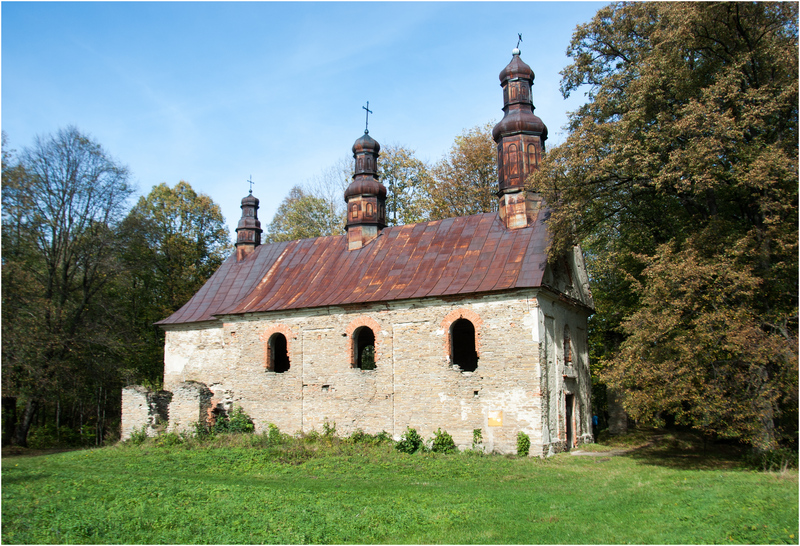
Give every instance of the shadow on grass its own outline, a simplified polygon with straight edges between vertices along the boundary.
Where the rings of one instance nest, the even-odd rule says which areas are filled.
[[[738,444],[721,441],[704,441],[701,436],[691,432],[654,429],[653,430],[635,430],[633,437],[628,439],[622,437],[609,439],[600,443],[612,447],[625,449],[624,456],[645,464],[685,470],[728,470],[747,469],[744,459],[748,448]]]

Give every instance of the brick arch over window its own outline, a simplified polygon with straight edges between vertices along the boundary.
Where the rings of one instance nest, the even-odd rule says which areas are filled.
[[[475,349],[479,358],[481,354],[481,342],[482,320],[478,314],[469,309],[461,308],[454,310],[447,314],[441,323],[441,327],[445,332],[444,354],[447,361],[450,361],[452,349],[450,331],[453,323],[460,319],[465,319],[471,322],[475,330]]]
[[[283,324],[279,324],[268,327],[259,337],[263,344],[264,354],[263,364],[265,369],[272,371],[270,359],[270,351],[269,342],[273,335],[277,333],[284,335],[286,342],[286,350],[291,360],[291,352],[292,340],[296,339],[296,335],[290,328]]]
[[[354,333],[361,327],[366,327],[373,331],[374,337],[374,360],[377,365],[381,355],[381,344],[379,336],[381,329],[380,324],[369,316],[363,316],[355,319],[348,325],[346,332],[348,339],[348,348],[350,356],[350,365],[355,368],[358,367],[356,360],[357,357],[355,347]]]

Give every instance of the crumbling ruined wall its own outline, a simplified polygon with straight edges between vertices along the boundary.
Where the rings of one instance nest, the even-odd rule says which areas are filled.
[[[193,432],[198,423],[209,423],[211,419],[213,393],[204,383],[197,381],[186,381],[173,386],[172,390],[173,394],[170,406],[169,425],[167,429],[171,432]]]
[[[531,455],[548,454],[553,446],[565,447],[563,430],[565,379],[558,352],[559,336],[555,335],[550,347],[545,347],[545,315],[551,316],[557,330],[569,322],[576,333],[576,349],[585,353],[586,314],[546,298],[540,300],[535,289],[508,294],[445,298],[225,317],[216,325],[167,327],[166,331],[164,387],[174,392],[170,417],[170,430],[184,430],[219,403],[241,406],[254,421],[257,432],[273,423],[286,432],[321,430],[324,421],[335,422],[339,433],[348,434],[359,428],[371,434],[385,430],[398,439],[409,425],[428,438],[438,427],[448,431],[461,448],[471,446],[474,429],[481,429],[485,449],[513,453],[518,430],[526,432],[532,439]],[[464,372],[451,364],[448,352],[449,324],[463,316],[475,324],[479,358],[475,372]],[[575,442],[591,440],[588,359],[576,357],[574,376],[566,379],[575,399]],[[374,328],[377,369],[368,371],[352,367],[352,333],[363,324]],[[287,336],[290,370],[280,373],[268,370],[266,344],[270,334],[278,331]],[[544,371],[547,351],[552,351],[552,369]]]
[[[143,386],[132,385],[124,388],[122,392],[122,407],[121,440],[126,440],[130,438],[133,432],[142,430],[149,436],[153,436],[166,428],[169,417],[169,409],[172,393],[164,391],[155,392]]]

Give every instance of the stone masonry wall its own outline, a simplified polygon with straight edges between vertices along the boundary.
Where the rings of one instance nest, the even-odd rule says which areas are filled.
[[[563,378],[558,333],[547,345],[545,331],[546,314],[558,330],[568,323],[576,338],[585,337],[586,315],[545,297],[541,299],[534,290],[510,294],[405,301],[394,303],[318,309],[225,318],[218,325],[168,327],[166,333],[164,386],[175,393],[170,414],[170,430],[186,429],[191,421],[175,406],[194,405],[188,412],[197,415],[198,394],[186,397],[184,381],[195,381],[208,386],[210,395],[205,412],[220,404],[228,408],[239,404],[253,419],[258,432],[272,422],[285,432],[321,430],[324,421],[335,422],[340,434],[349,434],[359,428],[371,434],[385,430],[398,440],[408,425],[428,439],[438,427],[448,431],[460,447],[470,447],[474,429],[481,429],[486,450],[515,452],[517,431],[523,430],[532,438],[532,456],[564,449],[564,384],[575,397],[575,436],[578,443],[591,432],[588,398],[588,359],[576,359],[577,378]],[[463,372],[448,361],[449,324],[461,316],[474,323],[479,359],[476,372]],[[352,367],[352,332],[364,325],[374,328],[376,369],[367,371]],[[267,370],[267,339],[276,331],[287,336],[290,370],[280,373]],[[543,373],[548,352],[552,353],[550,373]],[[577,340],[576,350],[586,352],[585,340]]]
[[[211,421],[212,406],[211,402],[213,393],[203,383],[195,381],[185,381],[171,387],[173,397],[170,405],[169,428],[170,432],[194,431],[197,422],[206,423]]]
[[[128,386],[122,390],[122,413],[121,440],[126,440],[130,438],[133,432],[143,430],[149,436],[154,436],[166,427],[169,418],[168,411],[172,394],[164,391],[156,392],[141,386]]]

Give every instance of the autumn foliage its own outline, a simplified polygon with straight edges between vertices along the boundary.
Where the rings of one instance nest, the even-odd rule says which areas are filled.
[[[621,3],[602,8],[590,23],[578,27],[568,51],[573,61],[563,72],[562,93],[586,91],[589,102],[571,116],[568,140],[550,152],[540,171],[529,180],[556,207],[549,223],[555,235],[554,254],[579,239],[587,251],[598,314],[592,319],[595,371],[610,386],[623,391],[626,411],[638,421],[659,423],[668,418],[711,434],[739,438],[763,450],[797,437],[797,314],[798,94],[797,3]]]

